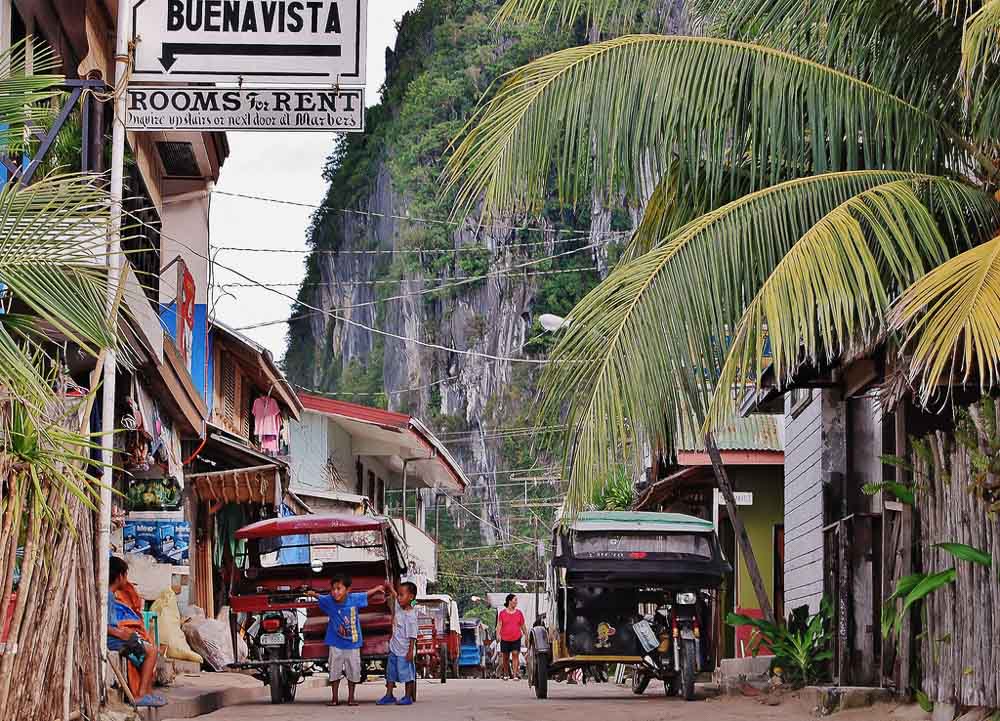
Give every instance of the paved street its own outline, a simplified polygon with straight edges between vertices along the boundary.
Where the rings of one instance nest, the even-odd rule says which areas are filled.
[[[661,690],[651,690],[641,697],[634,696],[628,689],[611,684],[590,684],[586,686],[549,685],[550,698],[544,701],[537,700],[526,684],[488,680],[453,680],[444,685],[434,682],[420,682],[418,705],[406,709],[378,707],[373,703],[385,689],[381,684],[370,682],[359,689],[360,707],[329,708],[327,689],[301,689],[297,701],[293,705],[277,706],[261,703],[232,706],[201,717],[202,721],[324,721],[340,719],[367,721],[382,718],[411,721],[663,721],[698,719],[717,721],[742,721],[748,719],[770,719],[778,721],[804,721],[812,718],[811,711],[794,697],[787,698],[778,706],[767,706],[748,698],[713,698],[691,702],[665,697]],[[884,708],[857,710],[836,715],[837,721],[856,721],[875,719],[902,719]],[[163,718],[169,719],[168,709],[164,709]]]

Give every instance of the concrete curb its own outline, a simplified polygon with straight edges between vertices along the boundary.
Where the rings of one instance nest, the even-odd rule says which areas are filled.
[[[823,715],[845,710],[869,707],[881,702],[888,702],[893,698],[889,689],[865,687],[828,686],[812,686],[803,688],[800,692],[800,698],[809,707],[816,709]]]
[[[143,721],[166,721],[176,719],[191,719],[233,705],[256,702],[267,702],[270,697],[268,688],[262,684],[254,687],[235,687],[203,688],[182,686],[169,689],[165,695],[169,703],[161,708],[137,709]],[[326,684],[324,677],[311,677],[300,684],[299,689],[323,688]]]

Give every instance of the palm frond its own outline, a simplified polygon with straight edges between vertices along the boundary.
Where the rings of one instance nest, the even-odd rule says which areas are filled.
[[[892,182],[866,190],[838,205],[805,233],[782,259],[743,313],[714,392],[708,416],[709,426],[720,426],[729,420],[740,394],[757,385],[766,364],[772,364],[779,386],[787,383],[801,364],[829,362],[846,353],[869,348],[886,333],[885,314],[893,297],[935,265],[943,262],[957,250],[978,242],[1000,223],[1000,204],[986,193],[957,182],[940,178],[917,178]],[[765,345],[770,346],[770,359],[763,358]]]
[[[909,378],[917,387],[921,400],[928,401],[940,383],[951,383],[954,377],[966,382],[975,375],[983,391],[996,387],[1000,379],[1000,235],[967,251],[935,268],[906,289],[889,316],[890,328],[905,334],[904,350],[910,354],[907,360]]]
[[[571,435],[567,457],[570,506],[580,508],[592,497],[593,489],[626,454],[637,432],[655,446],[669,448],[678,417],[686,415],[692,427],[700,427],[726,353],[727,340],[752,298],[795,243],[830,212],[860,193],[887,184],[915,180],[914,174],[889,171],[849,171],[796,179],[749,194],[695,220],[674,232],[647,254],[616,267],[608,278],[582,299],[569,315],[572,322],[565,330],[542,377],[543,413],[564,411]]]
[[[713,201],[703,193],[701,187],[688,184],[682,187],[682,179],[675,166],[669,167],[665,175],[659,179],[644,206],[642,217],[622,255],[622,260],[627,261],[633,260],[646,253],[679,228],[706,213],[745,195],[754,189],[746,162],[736,164],[729,184],[720,189]],[[799,177],[801,170],[791,172],[791,177]]]
[[[64,78],[51,72],[57,67],[57,58],[54,52],[43,44],[36,42],[32,57],[32,74],[26,72],[27,40],[23,40],[0,54],[0,143],[8,149],[19,147],[23,142],[26,128],[37,127],[49,113],[44,103],[59,96]]]
[[[510,208],[535,209],[548,190],[553,165],[562,202],[571,202],[592,189],[624,191],[635,196],[637,178],[652,165],[653,177],[659,177],[674,163],[683,183],[701,185],[707,198],[715,198],[736,172],[725,164],[729,158],[746,156],[754,188],[778,182],[789,167],[809,167],[815,172],[871,167],[935,173],[945,168],[981,163],[993,172],[992,165],[950,127],[929,113],[873,85],[777,49],[730,40],[654,35],[634,35],[553,53],[510,73],[496,95],[481,107],[467,125],[445,171],[447,189],[457,191],[457,210],[464,213],[482,198],[487,213]]]
[[[105,266],[105,245],[110,217],[108,195],[94,183],[93,177],[77,174],[46,178],[25,188],[13,182],[0,189],[0,280],[35,314],[84,350],[93,354],[102,348],[115,346],[117,338],[116,324],[106,315],[107,281]]]
[[[682,192],[677,174],[669,170],[658,181],[645,205],[642,217],[621,257],[621,262],[628,262],[644,255],[677,228],[701,214],[694,210],[691,200],[693,194]]]
[[[711,31],[720,36],[776,47],[849,74],[883,89],[956,124],[961,110],[956,84],[961,38],[960,26],[952,17],[943,16],[929,3],[904,0],[738,0],[723,3],[717,0],[696,0],[697,10],[713,18],[709,23]],[[914,62],[919,63],[921,73],[913,73]]]
[[[672,33],[689,33],[693,22],[684,2],[665,2],[651,3],[638,0],[505,0],[494,19],[494,24],[498,26],[513,24],[540,22],[554,25],[559,28],[572,28],[583,20],[591,32],[599,35],[604,33],[617,34],[640,31]]]
[[[1000,58],[1000,0],[988,0],[965,21],[961,50],[961,71],[965,80],[966,90],[970,97],[979,96],[983,94],[1000,95],[1000,91],[996,89],[997,74],[990,72]],[[995,108],[993,113],[987,113],[991,120],[996,118]],[[983,99],[976,97],[980,105],[988,105]],[[995,125],[989,129],[995,138],[996,130]]]

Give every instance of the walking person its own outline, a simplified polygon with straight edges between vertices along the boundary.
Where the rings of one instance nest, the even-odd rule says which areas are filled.
[[[520,654],[522,642],[527,636],[527,630],[523,614],[517,607],[517,598],[515,594],[508,594],[505,600],[504,607],[499,610],[497,625],[500,642],[500,650],[502,655],[500,677],[504,679],[512,678],[520,681]]]

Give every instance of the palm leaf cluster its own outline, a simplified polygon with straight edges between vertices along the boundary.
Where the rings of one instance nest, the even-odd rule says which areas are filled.
[[[445,179],[457,192],[459,213],[481,202],[488,212],[536,212],[554,178],[563,202],[588,202],[592,196],[628,198],[646,210],[621,264],[573,310],[544,378],[548,408],[566,409],[570,427],[570,504],[581,508],[638,432],[668,449],[679,417],[685,416],[707,430],[731,417],[735,400],[757,384],[767,364],[785,385],[804,363],[822,365],[885,346],[895,349],[922,399],[929,400],[944,378],[995,388],[1000,357],[997,232],[1000,227],[996,130],[1000,118],[999,1],[948,4],[897,0],[696,0],[688,6],[701,19],[705,35],[627,34],[545,56],[509,74],[458,137]],[[637,18],[635,7],[603,0],[506,0],[500,19],[547,18],[567,24],[588,13],[588,22],[614,34],[619,17]]]

